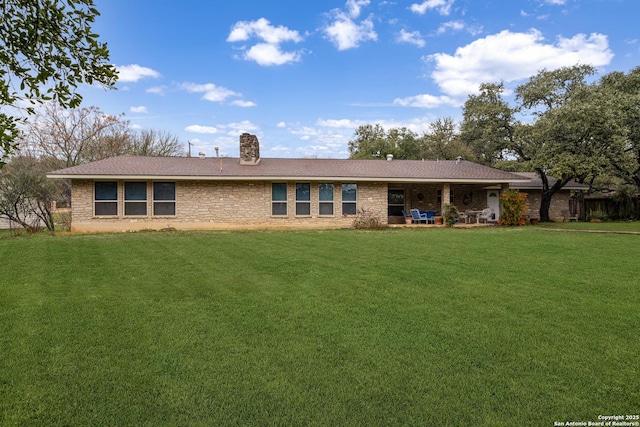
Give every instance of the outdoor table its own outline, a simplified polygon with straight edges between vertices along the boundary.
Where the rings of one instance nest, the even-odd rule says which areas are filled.
[[[471,223],[471,217],[475,217],[477,223],[479,222],[479,218],[478,217],[482,212],[482,210],[467,210],[469,211],[465,211],[465,213],[467,216],[465,223]]]

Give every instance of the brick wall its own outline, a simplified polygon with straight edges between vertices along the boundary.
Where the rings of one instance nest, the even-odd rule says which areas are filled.
[[[240,229],[263,228],[333,228],[350,227],[354,221],[352,216],[343,217],[341,206],[341,182],[334,182],[334,214],[329,216],[319,216],[319,199],[318,182],[311,182],[311,215],[295,216],[296,182],[287,182],[288,216],[271,216],[271,183],[254,181],[236,182],[176,181],[176,216],[152,216],[152,182],[147,182],[147,216],[124,216],[123,181],[118,181],[118,215],[113,217],[94,217],[94,203],[93,198],[94,180],[72,180],[72,230],[88,232],[95,231],[128,231],[169,228],[182,229]],[[357,208],[371,212],[383,222],[387,223],[387,183],[357,183]]]
[[[421,210],[429,210],[440,211],[442,208],[442,196],[443,184],[410,184],[406,193],[406,203],[408,208],[417,208]],[[452,184],[451,189],[453,192],[453,198],[450,202],[455,205],[460,212],[469,209],[476,210],[480,210],[487,207],[487,190],[485,190],[483,185],[461,184]],[[440,199],[437,197],[440,193]]]
[[[551,205],[549,211],[549,216],[552,221],[562,221],[569,217],[569,207],[570,191],[563,191],[561,190],[552,197]],[[540,208],[542,195],[542,191],[531,190],[527,191],[521,191],[528,194],[527,201],[528,208],[527,212],[530,218],[540,218]]]

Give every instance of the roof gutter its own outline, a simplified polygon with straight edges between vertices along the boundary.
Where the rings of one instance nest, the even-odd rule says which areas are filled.
[[[67,174],[48,174],[46,178],[55,179],[68,179],[107,180],[111,179],[122,180],[195,181],[271,181],[345,181],[369,182],[420,183],[440,183],[445,182],[449,183],[470,184],[497,184],[515,182],[529,182],[530,180],[525,178],[521,179],[495,179],[425,178],[397,177],[367,177],[345,176],[187,176],[181,175],[177,176],[167,175],[89,175]]]

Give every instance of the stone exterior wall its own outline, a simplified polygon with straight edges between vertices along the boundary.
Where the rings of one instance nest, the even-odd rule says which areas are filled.
[[[235,229],[270,228],[339,228],[352,226],[354,217],[342,215],[341,182],[334,182],[334,214],[327,216],[319,215],[319,197],[318,182],[311,182],[311,215],[298,216],[295,214],[296,182],[287,182],[287,216],[271,216],[271,182],[248,181],[236,182],[196,181],[176,181],[176,216],[153,216],[152,182],[147,182],[147,216],[124,216],[124,181],[118,181],[118,216],[94,216],[94,180],[72,180],[72,231],[86,232],[105,231],[128,231],[171,228],[180,229]],[[378,217],[382,223],[387,223],[387,183],[357,183],[357,209],[364,209]]]
[[[570,191],[563,191],[561,190],[552,197],[549,213],[549,217],[552,221],[559,222],[566,220],[569,216],[569,209]],[[528,194],[527,203],[528,208],[527,213],[530,218],[540,218],[540,208],[542,195],[542,191],[534,190],[527,191],[521,191]]]

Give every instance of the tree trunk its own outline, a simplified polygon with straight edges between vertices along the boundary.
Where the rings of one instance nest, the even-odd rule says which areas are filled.
[[[557,179],[554,184],[550,187],[548,177],[543,169],[535,169],[542,181],[542,195],[539,213],[540,213],[540,222],[549,222],[550,220],[549,211],[553,195],[559,191],[571,178],[566,176],[561,179]]]
[[[549,210],[553,194],[555,193],[550,190],[542,192],[541,204],[539,212],[540,214],[540,222],[549,222],[550,220],[549,214]]]

